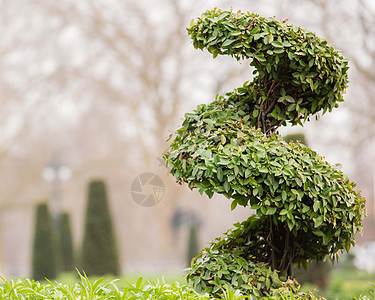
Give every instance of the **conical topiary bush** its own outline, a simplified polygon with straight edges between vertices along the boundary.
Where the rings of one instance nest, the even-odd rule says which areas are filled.
[[[83,243],[81,257],[81,264],[82,268],[87,275],[105,275],[107,274],[120,275],[120,266],[116,241],[115,234],[108,203],[106,187],[105,183],[100,180],[94,180],[89,183],[88,190],[88,200],[86,214]]]
[[[213,294],[220,292],[220,286],[226,284],[257,297],[276,292],[279,288],[295,286],[286,280],[292,276],[292,264],[305,264],[310,260],[338,259],[339,251],[348,250],[355,242],[355,234],[363,229],[361,222],[365,216],[365,199],[354,189],[355,185],[335,166],[330,165],[314,151],[299,143],[287,143],[276,133],[279,127],[286,124],[301,125],[319,112],[325,113],[338,106],[348,82],[346,60],[324,40],[318,38],[315,34],[273,18],[263,18],[255,14],[212,9],[192,22],[188,30],[195,48],[208,50],[214,58],[218,55],[228,55],[238,60],[251,59],[250,65],[255,67],[254,79],[235,90],[217,98],[207,105],[199,105],[194,112],[186,114],[181,128],[177,130],[169,152],[164,155],[172,173],[180,183],[186,182],[191,189],[195,188],[211,197],[216,193],[222,194],[231,200],[233,210],[238,205],[251,207],[256,213],[214,242],[197,257],[187,277],[198,291],[204,290]]]
[[[57,267],[56,248],[54,232],[52,219],[47,205],[46,203],[41,203],[36,206],[35,220],[34,235],[32,255],[32,278],[35,280],[52,279],[56,277],[58,272]]]
[[[68,272],[74,270],[74,255],[71,226],[69,214],[65,212],[60,215],[59,225],[60,227],[59,234],[60,232],[61,261],[62,259],[62,271]]]

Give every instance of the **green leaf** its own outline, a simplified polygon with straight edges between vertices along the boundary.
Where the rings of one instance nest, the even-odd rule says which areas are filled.
[[[192,19],[189,26],[190,26],[190,28],[194,26],[195,25],[195,21],[196,20]]]
[[[313,103],[312,102],[311,111],[314,112],[315,112],[317,107],[318,103],[315,99]]]
[[[318,212],[317,211],[321,206],[321,202],[319,201],[315,201],[317,202],[314,202],[313,208],[314,212]]]
[[[214,191],[212,190],[207,190],[209,189],[205,190],[205,192],[210,199],[213,197]]]
[[[254,56],[258,61],[262,62],[266,62],[266,59],[263,54],[255,54]]]
[[[235,200],[233,201],[232,201],[231,205],[231,209],[232,211],[236,208],[237,204],[238,204],[236,200]]]
[[[276,213],[277,209],[276,207],[269,207],[267,210],[266,215],[272,215]]]
[[[204,119],[203,121],[207,124],[210,129],[213,129],[214,125],[214,121],[211,119]]]
[[[281,209],[280,215],[285,215],[289,212],[288,211],[287,209],[283,209],[282,211]]]
[[[224,41],[222,45],[222,47],[226,47],[230,45],[234,42],[237,40],[235,40],[228,39]]]
[[[264,34],[262,33],[258,34],[255,34],[254,36],[254,40],[258,40],[260,38],[264,36]]]
[[[302,213],[305,213],[310,210],[310,207],[304,204],[303,205]]]
[[[286,201],[287,199],[287,193],[284,189],[282,192],[282,197],[283,201]]]
[[[309,61],[308,66],[309,64],[309,67],[310,69],[313,65],[315,61],[314,57],[313,59],[312,57]]]
[[[219,166],[217,169],[217,177],[219,180],[220,181],[224,180],[223,179],[223,172],[221,168]]]
[[[227,193],[229,191],[230,187],[230,185],[228,181],[227,180],[225,181],[223,187],[224,185],[224,189]]]
[[[292,231],[294,227],[294,224],[289,220],[291,219],[287,219],[287,224],[290,231]]]
[[[282,43],[278,41],[274,41],[270,44],[273,44],[271,45],[277,48],[283,48],[284,47]]]
[[[233,36],[238,36],[243,32],[239,31],[231,31],[230,35]]]
[[[315,226],[314,224],[315,228],[320,227],[323,222],[323,216],[319,216],[314,222]]]
[[[274,53],[279,54],[284,53],[284,48],[275,48]],[[276,56],[275,60],[279,57],[277,56]]]
[[[324,233],[322,231],[318,230],[313,230],[313,233],[318,236],[324,236]]]

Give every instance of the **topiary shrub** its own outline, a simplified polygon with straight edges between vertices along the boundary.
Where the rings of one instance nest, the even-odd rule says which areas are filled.
[[[215,101],[205,105],[199,105],[193,113],[187,113],[171,144],[170,151],[164,155],[171,172],[179,183],[186,182],[191,189],[197,188],[201,194],[205,193],[211,198],[215,192],[225,196],[232,201],[232,210],[238,205],[251,207],[256,210],[256,217],[252,216],[235,231],[234,243],[225,244],[220,251],[242,249],[238,255],[256,266],[266,265],[283,277],[292,276],[292,263],[306,264],[308,260],[322,261],[328,258],[337,259],[340,251],[349,249],[355,242],[355,233],[362,231],[362,221],[365,215],[365,199],[354,189],[355,185],[340,170],[324,161],[317,153],[300,143],[286,142],[277,134],[278,127],[285,124],[300,125],[318,112],[324,113],[338,106],[347,85],[347,61],[325,41],[302,29],[273,18],[266,19],[254,14],[213,9],[205,13],[198,19],[192,22],[188,30],[195,48],[208,50],[214,58],[218,55],[230,55],[238,60],[251,59],[250,65],[255,67],[255,78],[232,92],[216,97]],[[192,264],[192,273],[187,277],[197,286],[205,281],[195,278],[194,268],[199,262],[199,258]],[[216,273],[219,280],[224,274]]]
[[[57,265],[56,248],[55,239],[52,220],[48,207],[46,203],[41,203],[36,206],[34,237],[33,243],[32,258],[32,279],[37,280],[52,279],[57,276]]]
[[[106,186],[104,182],[100,180],[94,180],[89,183],[88,192],[88,201],[86,215],[83,244],[82,248],[81,259],[82,267],[87,276],[96,275],[105,275],[107,274],[120,275],[120,266],[114,230],[108,204]]]
[[[62,267],[62,271],[68,272],[74,270],[73,264],[74,260],[74,255],[72,237],[72,233],[70,223],[70,219],[69,214],[65,212],[60,215],[60,231],[59,229],[60,235],[60,245],[61,249]]]

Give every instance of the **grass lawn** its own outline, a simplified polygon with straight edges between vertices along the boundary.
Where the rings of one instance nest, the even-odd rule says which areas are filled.
[[[119,284],[124,286],[126,282],[131,283],[131,284],[136,283],[139,278],[142,277],[144,281],[155,282],[164,282],[168,284],[176,283],[183,284],[187,284],[183,272],[179,272],[167,272],[158,274],[144,273],[128,273],[122,276],[118,277],[112,276],[113,275],[108,275],[104,277],[104,283],[108,283],[114,280],[119,279]],[[75,272],[70,272],[68,273],[63,273],[58,276],[59,277],[52,281],[56,281],[63,284],[67,284],[71,285],[76,283],[79,279],[79,274]],[[103,276],[99,276],[97,277],[90,277],[91,280],[97,280]]]
[[[354,268],[337,268],[332,271],[328,286],[326,290],[322,290],[318,291],[318,294],[325,297],[328,300],[336,300],[353,299],[354,296],[358,296],[362,294],[367,293],[370,291],[374,291],[372,284],[375,284],[375,273],[368,273],[364,271],[359,270],[353,267]],[[306,284],[302,286],[302,291],[306,291],[316,288],[310,284]],[[370,299],[375,299],[375,298],[367,298]]]
[[[329,285],[326,291],[322,291],[320,294],[324,296],[329,300],[344,299],[352,299],[354,295],[358,295],[369,292],[374,290],[373,284],[375,283],[375,273],[369,273],[353,268],[339,268],[333,270]]]
[[[159,274],[141,274],[137,273],[127,274],[119,278],[113,276],[97,277],[90,277],[90,280],[84,277],[80,277],[77,273],[62,273],[56,280],[52,280],[51,284],[46,281],[38,283],[27,279],[19,280],[20,279],[7,280],[2,284],[0,284],[0,299],[65,299],[69,300],[82,299],[174,299],[187,299],[208,300],[212,299],[208,295],[199,295],[186,286],[186,282],[182,272]],[[333,270],[328,288],[324,291],[319,291],[318,294],[325,297],[329,300],[353,299],[354,296],[359,296],[370,291],[374,291],[374,287],[370,284],[375,282],[375,273],[370,274],[353,268],[339,268]],[[232,292],[233,294],[219,299],[244,299],[237,296]],[[310,290],[315,287],[310,285],[306,285],[301,288],[305,291]],[[373,295],[359,299],[375,299]]]

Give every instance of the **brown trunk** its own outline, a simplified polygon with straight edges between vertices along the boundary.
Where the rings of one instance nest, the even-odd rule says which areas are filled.
[[[283,227],[283,230],[279,230],[278,228],[274,226],[272,221],[272,217],[270,215],[270,222],[269,229],[270,227],[270,232],[267,238],[267,242],[271,249],[270,258],[269,262],[272,269],[279,271],[282,276],[293,277],[292,271],[292,267],[294,256],[294,248],[292,239],[293,237],[291,233],[287,227]]]

